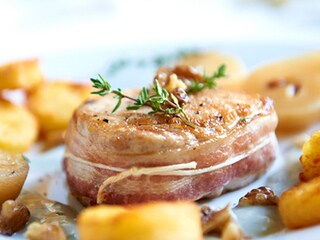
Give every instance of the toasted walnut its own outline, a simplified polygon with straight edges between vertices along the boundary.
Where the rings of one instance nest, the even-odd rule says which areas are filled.
[[[245,238],[244,234],[237,221],[229,205],[221,210],[215,211],[210,208],[211,207],[206,206],[202,207],[201,210],[202,217],[201,218],[203,234],[207,234],[211,232],[215,232],[221,234],[221,238],[224,240],[239,240]]]
[[[163,88],[164,87],[166,86],[169,79],[169,76],[174,73],[172,71],[170,68],[166,68],[162,67],[158,69],[156,74],[154,78],[154,84],[156,79],[160,84]]]
[[[176,74],[171,74],[169,78],[169,80],[165,86],[165,87],[169,92],[173,92],[174,90],[178,88],[184,90],[188,89],[187,88],[187,85],[180,79],[178,78]]]
[[[177,65],[172,69],[173,73],[175,73],[179,78],[180,79],[191,79],[200,82],[204,82],[204,80],[203,73],[198,70],[197,68],[189,65]]]
[[[27,207],[21,203],[17,201],[11,200],[7,200],[2,204],[0,216],[0,233],[5,235],[10,236],[14,233],[24,228],[25,225],[28,221],[30,217],[30,213]]]
[[[207,206],[203,206],[201,209],[201,215],[202,229],[204,234],[206,234],[212,231],[215,231],[220,230],[221,227],[229,218],[230,217],[228,213],[223,209],[220,211],[215,211],[211,209],[211,208]]]
[[[257,188],[259,189],[254,189],[249,192],[243,197],[240,198],[238,206],[240,207],[244,206],[257,205],[277,205],[279,200],[279,199],[270,188],[264,186],[262,187]]]
[[[36,222],[33,222],[33,223],[29,225],[27,231],[24,236],[25,237],[31,240],[44,240],[42,239],[51,240],[65,240],[67,239],[66,235],[64,231],[58,223],[45,223],[41,224]]]
[[[188,86],[189,86],[191,81],[202,82],[204,82],[204,78],[203,73],[199,73],[201,72],[196,68],[191,66],[185,65],[178,65],[173,68],[159,68],[155,77],[154,76],[154,80],[158,80],[158,81],[162,87],[166,88],[169,92],[171,92],[176,88],[178,87],[184,89],[182,90],[187,90]]]
[[[180,105],[184,104],[189,102],[190,100],[187,94],[184,90],[180,88],[176,88],[173,92],[173,93],[177,98],[179,102]]]

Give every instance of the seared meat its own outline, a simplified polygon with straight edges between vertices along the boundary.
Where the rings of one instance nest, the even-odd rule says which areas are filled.
[[[148,115],[148,108],[131,111],[125,109],[130,102],[125,100],[117,112],[111,113],[116,101],[110,96],[96,100],[89,101],[76,110],[68,129],[66,136],[66,152],[64,164],[68,182],[72,193],[85,205],[92,205],[97,203],[125,204],[142,202],[154,200],[195,200],[205,197],[218,196],[224,191],[241,187],[247,184],[265,172],[276,157],[277,143],[274,133],[277,123],[277,116],[273,107],[272,100],[256,95],[222,91],[205,90],[190,96],[190,102],[185,106],[185,110],[196,127],[187,126],[181,119],[162,115]],[[139,91],[131,90],[129,95],[138,95]]]

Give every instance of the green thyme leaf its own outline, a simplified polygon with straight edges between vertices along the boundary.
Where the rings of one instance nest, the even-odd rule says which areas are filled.
[[[111,93],[115,94],[114,98],[118,100],[115,106],[112,111],[112,113],[118,110],[121,105],[123,98],[126,98],[134,102],[133,105],[127,107],[127,110],[137,110],[143,107],[150,107],[152,110],[147,114],[153,114],[160,113],[171,116],[178,117],[188,126],[195,127],[189,120],[188,116],[183,109],[184,106],[180,106],[178,99],[175,95],[171,93],[170,96],[171,99],[169,99],[169,92],[165,89],[161,87],[160,82],[156,81],[153,87],[154,95],[150,96],[148,89],[144,87],[139,94],[137,98],[130,97],[124,94],[121,89],[111,90],[111,85],[106,81],[99,74],[99,79],[91,79],[94,88],[96,88],[100,91],[92,92],[92,94],[97,94],[101,96],[105,96],[111,92]]]
[[[179,102],[177,98],[174,94],[170,94],[171,97],[173,101],[176,105],[180,107],[179,104]]]
[[[187,93],[193,93],[201,91],[206,88],[210,89],[214,89],[216,86],[216,79],[224,77],[226,77],[225,70],[226,70],[226,66],[225,65],[221,65],[216,72],[214,72],[211,76],[207,76],[206,74],[203,75],[204,81],[204,82],[191,81],[189,89],[187,89]]]
[[[29,158],[22,154],[22,158],[29,163],[30,163],[30,162]]]
[[[118,111],[116,110],[120,107],[122,100],[121,96],[120,98],[119,96],[118,99],[117,103],[112,111],[113,114],[115,111]]]
[[[111,85],[105,80],[104,79],[99,73],[98,75],[98,79],[90,78],[92,79],[90,79],[93,84],[92,87],[95,88],[100,89],[99,91],[91,92],[91,94],[96,94],[102,96],[108,95],[109,94],[111,89]]]

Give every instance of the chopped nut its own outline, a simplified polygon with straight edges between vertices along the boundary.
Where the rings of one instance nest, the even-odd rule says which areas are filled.
[[[173,73],[175,73],[178,77],[178,78],[183,80],[184,79],[191,79],[200,82],[204,82],[203,73],[199,73],[201,72],[196,68],[188,65],[177,65],[172,69]]]
[[[186,91],[189,86],[191,81],[202,82],[204,82],[204,77],[202,72],[201,74],[198,69],[191,66],[185,65],[179,65],[172,68],[159,68],[155,77],[154,76],[154,80],[158,80],[161,86],[165,88],[170,92],[177,88],[180,88]]]
[[[30,224],[24,236],[25,237],[31,240],[44,240],[42,239],[49,240],[67,240],[66,235],[64,231],[58,223],[45,223],[41,224],[36,222],[32,222],[34,223]]]
[[[211,207],[205,206],[201,208],[201,212],[202,216],[201,218],[203,233],[206,234],[212,231],[216,231],[221,229],[222,225],[223,225],[227,222],[230,217],[227,211],[225,210],[226,208],[223,209],[219,211],[215,211],[210,208]]]
[[[279,199],[270,188],[266,187],[259,187],[258,189],[254,189],[247,193],[244,197],[240,198],[238,206],[240,207],[244,206],[257,205],[277,205],[279,200]]]
[[[180,88],[176,88],[173,92],[173,93],[177,98],[179,102],[180,105],[184,104],[189,102],[190,100],[187,94],[184,90]]]
[[[5,235],[10,236],[14,233],[24,228],[25,225],[28,221],[30,217],[30,213],[27,207],[21,203],[18,202],[13,200],[7,200],[2,204],[0,216],[0,233]]]
[[[172,74],[169,76],[169,80],[168,82],[165,86],[165,87],[169,92],[173,92],[175,89],[179,88],[183,90],[186,90],[187,89],[187,85],[180,79],[178,78],[176,74]]]
[[[163,68],[159,68],[154,78],[154,82],[155,84],[155,80],[159,80],[158,81],[162,87],[166,87],[165,86],[167,83],[169,79],[169,76],[173,73],[171,69],[162,67]]]
[[[210,207],[206,206],[202,207],[201,210],[202,215],[201,219],[202,223],[202,229],[204,234],[207,234],[211,232],[216,232],[221,234],[221,238],[224,240],[231,240],[244,239],[244,234],[237,221],[230,207],[230,205],[227,205],[226,207],[221,210],[215,211],[213,211]]]

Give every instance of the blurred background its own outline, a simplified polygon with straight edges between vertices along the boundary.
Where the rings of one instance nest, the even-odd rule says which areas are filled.
[[[49,76],[56,77],[84,78],[105,67],[104,62],[111,62],[120,56],[131,54],[136,55],[147,50],[147,52],[181,48],[205,48],[226,50],[246,58],[246,52],[251,51],[247,60],[249,66],[259,59],[259,54],[265,58],[270,54],[270,47],[273,55],[284,55],[281,51],[294,50],[296,46],[308,49],[317,49],[320,42],[320,1],[316,0],[200,0],[137,0],[133,1],[123,0],[57,0],[53,1],[39,0],[0,0],[0,63],[20,58],[35,57],[43,58],[45,71]],[[52,62],[58,62],[57,58],[63,67],[52,66]],[[78,72],[74,68],[74,61],[77,61]],[[84,67],[92,70],[85,72]],[[94,65],[100,67],[93,69]]]

